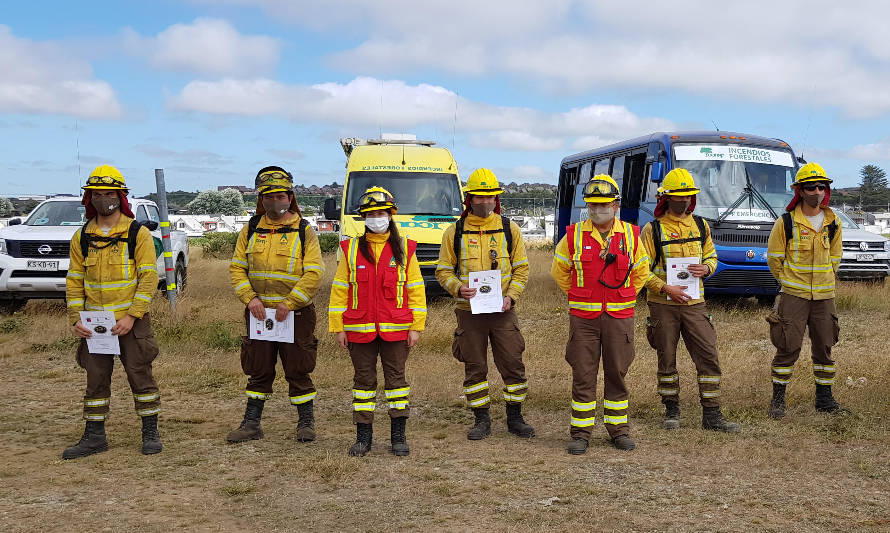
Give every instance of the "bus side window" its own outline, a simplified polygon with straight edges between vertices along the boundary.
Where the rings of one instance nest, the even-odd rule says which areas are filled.
[[[609,167],[610,159],[606,158],[596,162],[593,173],[595,175],[605,174],[609,174]]]
[[[591,176],[591,162],[583,163],[580,169],[580,178],[578,183],[585,184],[590,180]]]
[[[618,186],[619,190],[622,190],[623,186],[624,177],[625,171],[625,156],[618,156],[613,161],[611,177],[613,178]]]

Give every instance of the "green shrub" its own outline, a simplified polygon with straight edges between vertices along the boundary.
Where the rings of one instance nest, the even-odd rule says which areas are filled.
[[[319,233],[318,236],[320,247],[322,253],[330,253],[336,251],[337,247],[339,243],[339,235],[336,233]]]
[[[237,241],[239,232],[210,232],[199,238],[193,240],[193,243],[199,245],[202,249],[204,257],[223,258],[231,258],[234,252],[235,245]]]
[[[212,348],[228,351],[235,350],[241,346],[241,337],[239,333],[242,329],[228,322],[213,321],[206,330],[206,345]]]
[[[29,324],[28,320],[24,317],[11,317],[0,322],[0,333],[13,333],[22,332],[26,330]]]

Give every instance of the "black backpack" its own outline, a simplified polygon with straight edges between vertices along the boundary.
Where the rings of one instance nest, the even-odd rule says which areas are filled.
[[[265,234],[276,233],[290,233],[296,231],[300,240],[301,246],[301,256],[305,258],[305,238],[306,228],[310,225],[306,219],[301,217],[298,228],[294,228],[288,225],[273,230],[266,228],[257,228],[258,224],[263,215],[258,214],[251,217],[248,222],[247,242],[249,242],[254,233]]]
[[[126,241],[130,259],[134,258],[138,232],[142,226],[140,222],[132,220],[129,227],[126,238],[119,235],[114,237],[110,237],[88,234],[86,228],[89,221],[81,228],[80,239],[80,246],[83,258],[87,257],[90,246],[97,249],[103,249],[116,244],[122,241]],[[104,245],[94,244],[96,243],[104,243]]]
[[[784,212],[782,216],[784,230],[786,241],[786,245],[793,237],[793,228],[794,224],[792,214],[789,212]],[[833,240],[838,228],[837,221],[837,217],[828,226],[829,243]]]
[[[706,236],[705,221],[700,217],[696,215],[692,215],[699,231],[699,236],[662,241],[661,225],[656,218],[648,224],[652,226],[652,235],[655,252],[651,264],[656,267],[662,259],[662,246],[673,244],[680,244],[697,241],[703,247]]]
[[[459,250],[461,250],[461,243],[462,235],[467,234],[478,234],[478,232],[468,231],[464,231],[464,226],[465,218],[461,217],[455,224],[455,229],[453,247],[457,260],[454,268],[455,272],[459,274],[460,262]],[[504,233],[508,251],[508,254],[512,255],[513,247],[513,236],[510,227],[510,221],[508,217],[501,215],[502,227],[498,229],[493,229],[482,232],[484,234],[491,234]]]

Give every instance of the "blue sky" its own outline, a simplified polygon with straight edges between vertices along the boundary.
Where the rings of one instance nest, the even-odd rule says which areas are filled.
[[[150,2],[23,2],[4,4],[0,33],[0,195],[74,193],[95,165],[109,162],[123,171],[134,193],[141,195],[154,189],[153,168],[165,168],[169,190],[200,190],[222,184],[251,184],[257,169],[268,164],[282,164],[303,184],[342,183],[345,160],[337,139],[342,136],[375,137],[381,132],[410,132],[453,148],[463,178],[480,165],[492,168],[502,181],[555,181],[560,161],[566,155],[654,131],[669,129],[719,129],[783,138],[808,159],[822,163],[840,186],[856,185],[860,166],[871,162],[890,170],[890,43],[883,24],[890,19],[890,3],[874,0],[846,4],[822,1],[750,2],[728,5],[682,0],[667,3],[588,1],[392,1],[158,0]]]

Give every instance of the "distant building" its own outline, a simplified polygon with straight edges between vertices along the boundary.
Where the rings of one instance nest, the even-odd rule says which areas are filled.
[[[238,191],[243,194],[254,194],[256,193],[255,189],[240,185],[225,185],[223,186],[218,186],[217,189],[218,191],[222,191],[226,189],[234,189]]]

